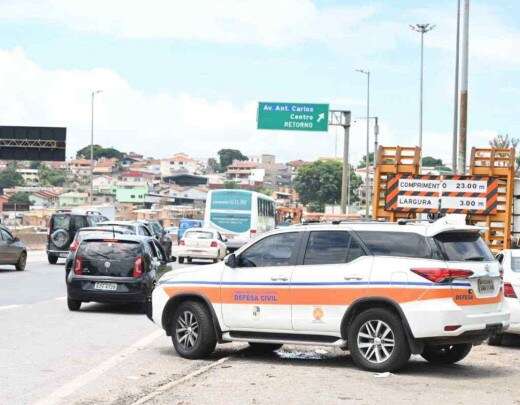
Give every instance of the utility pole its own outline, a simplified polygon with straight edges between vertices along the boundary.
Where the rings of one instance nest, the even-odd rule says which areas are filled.
[[[453,123],[452,155],[452,167],[453,173],[457,173],[457,148],[458,126],[458,112],[459,104],[458,100],[459,94],[459,55],[460,33],[460,0],[457,0],[457,17],[456,40],[456,48],[455,71],[454,100]]]
[[[423,139],[423,99],[424,65],[424,34],[434,29],[436,25],[426,24],[417,24],[409,26],[414,31],[419,32],[421,35],[420,75],[420,86],[419,109],[419,145],[422,153]]]
[[[341,199],[340,203],[341,213],[344,214],[348,213],[347,209],[349,204],[350,180],[349,148],[349,135],[351,119],[351,112],[344,110],[331,110],[329,116],[329,125],[343,127],[344,131],[343,160],[341,190]]]
[[[365,162],[366,166],[365,181],[365,198],[366,202],[365,211],[365,217],[369,218],[370,200],[369,170],[370,165],[369,158],[369,133],[370,105],[370,71],[360,69],[356,69],[357,72],[364,74],[367,78],[367,91],[366,114],[366,151]]]
[[[458,174],[464,174],[466,169],[467,127],[468,103],[468,68],[469,46],[469,0],[464,0],[462,24],[462,44],[461,67],[460,100],[460,117],[458,155]]]
[[[90,197],[89,199],[91,207],[93,203],[93,189],[94,191],[93,182],[94,157],[93,148],[94,150],[94,101],[95,95],[101,93],[103,90],[95,90],[97,91],[92,91],[91,96],[91,132],[90,155]]]

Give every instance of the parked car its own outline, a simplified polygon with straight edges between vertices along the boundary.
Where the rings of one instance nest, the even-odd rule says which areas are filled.
[[[25,270],[27,259],[27,249],[23,242],[13,235],[7,227],[0,225],[0,265],[14,265],[17,271],[21,271]]]
[[[74,239],[76,232],[80,229],[86,227],[95,226],[99,223],[108,220],[102,214],[96,211],[66,210],[60,210],[51,215],[48,231],[48,238],[46,250],[49,264],[56,264],[59,258],[67,258],[70,245]]]
[[[172,247],[172,240],[158,221],[147,220],[145,221],[138,221],[145,225],[151,230],[153,235],[159,242],[163,248],[167,256],[167,257],[171,257]]]
[[[209,259],[215,262],[223,259],[226,255],[227,249],[224,239],[218,231],[208,228],[192,228],[185,231],[183,238],[179,241],[179,245],[174,247],[172,253],[174,256],[178,258],[179,263],[184,263],[184,259],[191,263],[192,259]]]
[[[181,242],[180,241],[184,235],[185,231],[191,228],[201,228],[203,225],[203,221],[199,220],[184,218],[180,219],[179,223],[178,236],[178,242]]]
[[[69,253],[66,260],[65,265],[65,276],[67,277],[72,267],[73,262],[75,253],[78,248],[80,243],[86,236],[90,236],[95,234],[96,236],[108,238],[123,234],[133,234],[131,230],[124,227],[110,226],[106,226],[88,227],[79,229],[76,233],[75,237],[69,248]]]
[[[510,324],[509,328],[502,333],[492,336],[489,340],[489,344],[494,345],[501,345],[505,334],[520,335],[520,249],[509,249],[501,252],[496,256],[497,260],[501,263],[503,271],[503,290],[505,299],[504,300],[507,308],[510,312],[511,316]]]
[[[263,234],[226,258],[224,262],[165,274],[154,289],[151,302],[147,307],[147,315],[170,335],[177,354],[186,358],[202,358],[212,353],[217,342],[248,342],[253,350],[266,352],[278,349],[284,344],[324,345],[348,349],[355,364],[362,369],[380,372],[400,370],[406,364],[411,354],[419,354],[429,362],[440,364],[457,363],[468,355],[473,346],[509,327],[509,314],[504,305],[499,265],[480,235],[483,228],[461,224],[446,216],[433,223],[358,223],[293,226]]]
[[[124,303],[144,303],[152,290],[158,277],[170,269],[167,265],[167,258],[159,243],[154,238],[135,235],[115,235],[108,239],[105,235],[93,234],[84,237],[74,254],[72,271],[68,275],[66,279],[68,308],[72,311],[79,310],[83,302]]]

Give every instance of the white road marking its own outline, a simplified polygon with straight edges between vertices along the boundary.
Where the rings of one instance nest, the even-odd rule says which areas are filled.
[[[110,369],[122,362],[129,356],[141,349],[145,348],[154,340],[163,335],[163,330],[159,329],[144,337],[130,346],[122,350],[90,370],[63,385],[54,391],[48,396],[37,402],[33,405],[43,405],[58,404],[67,397],[83,387],[89,384]]]
[[[192,379],[222,364],[231,358],[229,357],[225,357],[215,362],[200,368],[189,374],[177,380],[172,381],[156,389],[156,390],[134,402],[130,405],[141,405],[151,400],[160,394],[164,392],[169,390],[174,387]]]
[[[6,305],[4,306],[0,306],[0,311],[5,310],[7,310],[20,307],[23,305]]]

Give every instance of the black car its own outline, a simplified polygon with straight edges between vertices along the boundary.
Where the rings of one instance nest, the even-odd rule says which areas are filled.
[[[67,258],[70,246],[73,241],[76,233],[80,229],[86,227],[95,226],[99,223],[108,220],[101,213],[94,211],[82,211],[60,210],[51,216],[49,224],[47,247],[46,249],[48,260],[50,264],[56,264],[59,258]]]
[[[73,266],[66,279],[67,289],[67,301],[70,311],[78,311],[83,302],[122,303],[145,303],[154,286],[157,279],[164,273],[170,270],[165,253],[155,238],[132,235],[114,235],[108,238],[104,235],[93,234],[84,237],[74,255]]]
[[[5,226],[0,226],[0,265],[14,265],[17,271],[21,271],[25,270],[27,258],[27,250],[25,245],[18,238],[13,236],[9,230]]]
[[[172,248],[172,240],[159,221],[147,220],[139,221],[148,227],[151,231],[153,235],[159,242],[163,248],[168,258],[171,256]]]
[[[95,233],[96,236],[109,238],[112,236],[124,234],[132,234],[131,230],[123,227],[109,226],[98,226],[96,227],[90,227],[82,228],[77,231],[73,241],[70,245],[68,255],[65,262],[65,276],[67,277],[72,267],[74,259],[75,253],[81,242],[86,236],[94,235]]]

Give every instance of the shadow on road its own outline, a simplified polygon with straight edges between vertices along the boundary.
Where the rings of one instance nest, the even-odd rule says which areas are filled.
[[[94,313],[105,313],[125,315],[136,315],[143,316],[143,322],[144,320],[144,310],[142,304],[116,304],[94,303],[84,303],[81,308],[79,312]]]

